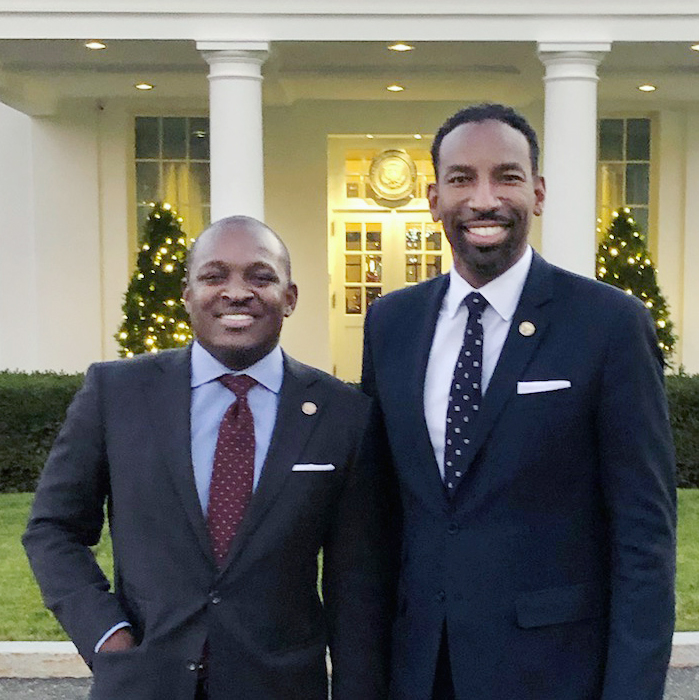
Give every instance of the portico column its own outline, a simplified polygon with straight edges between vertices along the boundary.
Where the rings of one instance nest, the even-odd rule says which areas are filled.
[[[546,68],[545,77],[545,111],[542,173],[545,177],[547,191],[542,230],[542,252],[548,261],[579,274],[595,277],[595,261],[597,132],[597,67],[611,47],[610,43],[565,43],[541,42],[538,47],[540,59]]]
[[[268,52],[268,42],[196,42],[209,66],[210,100],[210,147],[211,221],[235,214],[243,214],[264,220],[264,198],[261,69]]]

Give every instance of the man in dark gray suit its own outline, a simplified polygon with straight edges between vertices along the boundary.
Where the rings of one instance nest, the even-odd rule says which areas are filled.
[[[377,487],[370,473],[361,473],[355,459],[366,416],[366,398],[334,378],[287,357],[277,345],[283,321],[294,309],[297,298],[286,247],[270,228],[245,216],[217,221],[199,237],[190,254],[184,298],[197,341],[189,348],[91,366],[49,457],[38,488],[23,542],[45,599],[95,674],[92,695],[95,700],[231,700],[319,700],[327,698],[326,645],[331,652],[333,700],[379,699],[385,697],[387,592]],[[100,539],[106,503],[112,537],[115,575],[113,592],[89,549]],[[247,421],[224,445],[224,422]],[[322,603],[317,590],[317,555],[323,549]],[[246,389],[227,389],[230,376],[245,376]]]

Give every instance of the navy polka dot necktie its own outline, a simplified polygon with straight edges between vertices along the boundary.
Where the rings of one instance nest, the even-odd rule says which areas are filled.
[[[483,329],[481,323],[481,316],[488,303],[481,294],[474,292],[466,297],[463,302],[468,308],[468,317],[462,346],[455,367],[449,398],[445,439],[444,468],[444,481],[449,497],[453,495],[465,469],[464,456],[468,449],[473,433],[474,422],[478,415],[482,394],[481,386],[483,351]]]
[[[235,393],[237,399],[227,410],[220,424],[210,486],[207,519],[209,532],[216,561],[220,566],[225,558],[252,494],[254,473],[255,439],[253,417],[247,401],[248,391],[258,383],[251,377],[244,375],[224,375],[218,378],[229,390]]]

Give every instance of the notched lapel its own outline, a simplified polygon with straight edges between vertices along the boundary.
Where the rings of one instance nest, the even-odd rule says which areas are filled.
[[[176,490],[181,500],[183,509],[194,530],[197,539],[207,556],[213,560],[206,525],[197,494],[191,458],[190,404],[191,400],[190,363],[190,351],[165,352],[156,358],[156,366],[149,381],[143,387],[150,410],[149,417],[153,425],[153,435]]]
[[[516,393],[517,382],[532,359],[548,328],[550,315],[547,304],[552,299],[552,267],[534,252],[531,267],[507,337],[499,359],[485,395],[481,403],[481,412],[469,450],[466,455],[466,464],[470,465],[493,427],[506,404]]]
[[[320,384],[315,381],[315,377],[300,364],[285,356],[285,368],[276,421],[269,449],[257,487],[253,495],[222,567],[222,571],[229,567],[241,552],[246,540],[254,533],[281,492],[286,481],[292,473],[292,469],[323,413],[324,393]]]

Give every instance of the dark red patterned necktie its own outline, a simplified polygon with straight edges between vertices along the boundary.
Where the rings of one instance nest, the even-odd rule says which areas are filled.
[[[214,459],[212,476],[210,485],[208,509],[208,527],[216,562],[220,567],[228,552],[230,543],[236,532],[252,494],[254,473],[255,439],[253,417],[247,401],[247,393],[257,382],[249,376],[243,375],[236,376],[224,375],[218,378],[228,389],[235,393],[237,399],[226,411],[220,425]]]

